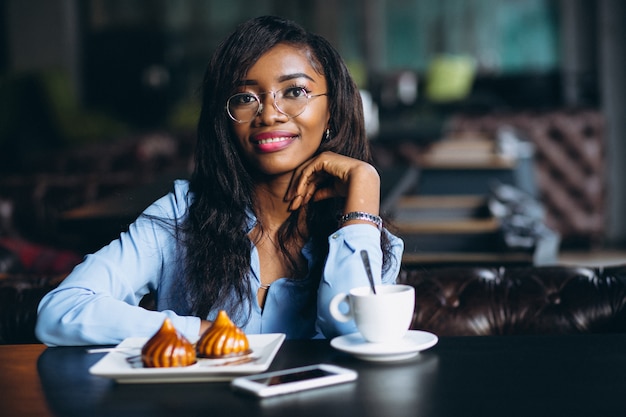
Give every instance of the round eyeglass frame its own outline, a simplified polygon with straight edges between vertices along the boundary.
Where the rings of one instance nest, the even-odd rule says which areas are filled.
[[[256,94],[251,92],[244,92],[235,94],[229,97],[226,103],[225,109],[230,119],[237,123],[249,123],[262,113],[264,107],[259,96],[270,94],[272,95],[274,108],[280,113],[290,118],[295,118],[302,114],[306,109],[311,99],[321,96],[325,96],[329,93],[312,94],[308,93],[303,87],[286,87],[276,91],[269,91]],[[306,98],[306,102],[299,113],[292,115],[287,113],[278,106],[275,93],[295,88],[301,90]],[[230,104],[231,100],[236,97],[244,95],[255,97],[257,104],[257,110],[253,116],[248,120],[239,120],[231,113]]]

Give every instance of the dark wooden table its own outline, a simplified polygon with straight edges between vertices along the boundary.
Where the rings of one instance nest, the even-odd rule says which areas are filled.
[[[45,348],[40,345],[0,345],[0,413],[4,416],[206,416],[321,416],[325,417],[464,416],[568,416],[621,416],[626,415],[626,335],[582,335],[578,336],[522,336],[442,338],[436,346],[408,361],[384,364],[360,361],[333,349],[327,341],[286,341],[269,369],[278,369],[320,362],[329,362],[355,369],[360,374],[357,382],[264,400],[259,400],[232,391],[227,383],[118,384],[111,380],[90,375],[87,369],[104,355],[88,354],[83,347]]]

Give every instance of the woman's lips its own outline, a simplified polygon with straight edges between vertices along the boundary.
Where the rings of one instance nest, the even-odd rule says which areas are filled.
[[[269,132],[256,135],[253,137],[252,142],[254,144],[255,148],[262,152],[275,152],[283,149],[287,147],[295,140],[297,136],[287,132]]]

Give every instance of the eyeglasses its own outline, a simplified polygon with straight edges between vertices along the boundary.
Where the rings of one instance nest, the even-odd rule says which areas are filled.
[[[246,123],[255,119],[263,110],[263,104],[260,97],[267,94],[272,94],[274,108],[279,112],[291,118],[297,117],[304,112],[310,99],[321,96],[327,95],[327,93],[311,95],[302,87],[287,87],[275,92],[272,91],[256,94],[249,92],[235,94],[228,99],[226,106],[227,113],[232,120],[239,123]]]

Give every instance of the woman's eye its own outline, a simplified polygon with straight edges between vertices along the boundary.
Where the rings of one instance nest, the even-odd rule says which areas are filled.
[[[246,93],[242,94],[236,95],[234,101],[233,99],[234,104],[239,105],[244,105],[253,103],[257,101],[256,97],[254,95],[250,94],[244,94]]]
[[[297,99],[306,97],[307,95],[306,91],[303,88],[299,87],[291,87],[284,90],[283,91],[283,97]]]

